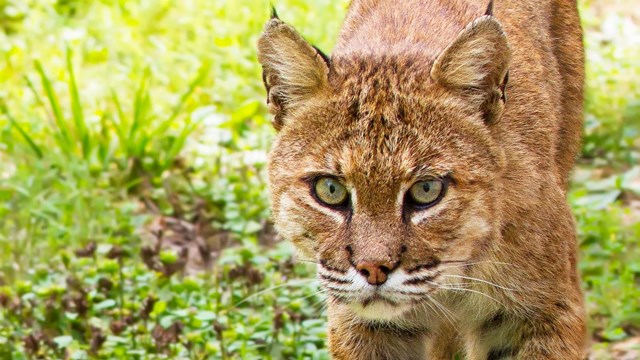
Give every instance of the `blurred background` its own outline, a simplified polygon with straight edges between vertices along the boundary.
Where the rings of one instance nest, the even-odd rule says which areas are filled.
[[[269,223],[265,170],[266,153],[274,133],[269,124],[255,44],[269,13],[268,1],[233,0],[0,0],[0,359],[164,359],[327,359],[323,295],[314,280],[314,266],[293,263],[291,245],[279,241]],[[587,83],[584,143],[569,197],[578,223],[582,259],[580,263],[593,343],[592,359],[640,359],[640,6],[633,0],[580,0],[587,58]],[[281,18],[294,26],[310,41],[329,53],[346,9],[347,0],[274,0]]]

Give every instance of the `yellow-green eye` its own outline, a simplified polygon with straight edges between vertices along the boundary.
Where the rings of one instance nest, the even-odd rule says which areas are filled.
[[[335,178],[327,177],[322,177],[317,180],[314,185],[314,191],[317,198],[322,202],[328,205],[332,206],[336,206],[341,205],[346,201],[348,197],[348,193],[346,187],[339,182]]]
[[[427,181],[421,181],[414,184],[410,189],[408,193],[412,201],[416,204],[420,206],[424,206],[433,205],[441,199],[443,194],[445,190],[445,185],[442,180],[429,180]]]

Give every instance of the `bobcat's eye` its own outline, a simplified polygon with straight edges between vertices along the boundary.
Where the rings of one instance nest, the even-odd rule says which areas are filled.
[[[346,187],[339,182],[335,178],[327,177],[322,177],[315,181],[313,189],[316,196],[321,202],[327,205],[334,206],[338,206],[343,204],[347,201],[348,197],[348,193]]]
[[[446,190],[446,181],[435,179],[433,180],[421,181],[414,184],[410,189],[408,193],[408,198],[416,205],[420,207],[430,207],[440,201]]]

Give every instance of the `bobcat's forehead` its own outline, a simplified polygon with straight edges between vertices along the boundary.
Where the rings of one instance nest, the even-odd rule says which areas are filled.
[[[272,164],[290,165],[286,173],[299,174],[303,172],[331,174],[348,179],[356,188],[374,183],[381,186],[393,184],[397,186],[403,182],[428,177],[439,177],[447,175],[454,171],[463,178],[471,179],[489,171],[494,171],[499,162],[499,156],[482,121],[467,113],[466,108],[446,94],[425,88],[419,93],[414,86],[397,80],[403,78],[399,72],[388,74],[375,72],[363,77],[361,72],[356,72],[334,80],[334,91],[314,108],[306,109],[291,120],[291,125],[281,131],[272,151]]]

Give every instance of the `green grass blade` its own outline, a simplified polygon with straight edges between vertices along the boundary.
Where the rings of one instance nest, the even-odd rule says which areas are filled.
[[[109,117],[113,124],[116,131],[116,136],[117,134],[119,140],[122,145],[126,145],[126,141],[127,141],[125,133],[126,125],[127,124],[126,117],[124,113],[118,96],[115,91],[111,90],[111,96],[117,111],[118,121],[115,121],[114,117],[112,116]]]
[[[106,113],[101,116],[100,123],[100,129],[95,134],[96,142],[95,140],[94,149],[97,144],[97,151],[98,157],[103,168],[108,168],[109,164],[112,160],[114,155],[113,138],[109,130],[109,126],[108,124],[110,117],[108,113]]]
[[[164,166],[163,164],[164,169],[171,167],[174,161],[179,154],[183,149],[187,139],[197,128],[200,124],[200,121],[194,123],[187,123],[178,135],[173,141],[169,149],[166,154],[166,160]]]
[[[55,131],[56,130],[58,126],[53,118],[50,113],[44,101],[38,92],[35,86],[29,77],[25,75],[24,78],[26,81],[28,87],[32,92],[38,104],[43,110],[47,119],[50,123],[51,127],[55,132],[54,132],[53,136],[55,141],[59,148],[66,152],[65,148],[67,143],[67,141],[62,137],[62,133],[59,131]]]
[[[55,121],[62,140],[58,144],[63,148],[62,150],[68,155],[74,152],[74,145],[71,134],[71,130],[65,120],[56,95],[52,85],[44,70],[41,63],[36,60],[35,63],[36,68],[41,78],[42,84],[53,112]]]
[[[33,94],[35,99],[39,106],[44,110],[46,115],[46,116],[51,120],[53,125],[53,120],[47,110],[47,107],[42,98],[36,89],[35,86],[31,80],[27,75],[23,75],[28,87],[31,91]]]
[[[89,133],[86,124],[80,99],[75,76],[73,66],[71,49],[67,48],[66,60],[67,64],[67,70],[70,78],[68,83],[71,100],[72,111],[77,138],[81,141],[83,155],[85,159],[88,158],[91,148]]]
[[[129,136],[133,137],[138,128],[139,123],[141,122],[146,112],[146,107],[147,101],[145,100],[149,98],[148,90],[149,72],[147,69],[141,79],[140,83],[136,92],[134,103],[134,112],[133,121],[130,128]]]
[[[129,155],[131,156],[142,157],[144,153],[144,145],[143,136],[139,134],[139,130],[143,124],[149,120],[148,114],[151,106],[151,101],[148,86],[149,88],[149,71],[147,68],[141,80],[135,95],[133,120],[129,129],[128,143]]]
[[[9,120],[11,124],[15,127],[25,140],[35,153],[36,153],[37,157],[41,159],[43,157],[43,153],[41,149],[35,142],[28,134],[18,123],[13,117],[10,113],[5,103],[3,101],[0,105],[0,109]]]
[[[206,78],[209,72],[210,68],[210,64],[206,64],[201,67],[198,74],[194,80],[192,80],[186,92],[182,94],[179,101],[174,107],[174,109],[170,117],[161,123],[159,127],[152,133],[152,138],[167,131],[175,119],[179,116],[182,109],[184,105],[196,89]]]
[[[192,80],[186,92],[182,94],[182,95],[179,101],[174,107],[172,114],[169,119],[172,120],[176,118],[180,113],[185,103],[191,96],[195,90],[206,78],[210,71],[211,65],[207,63],[201,67],[196,78]]]

